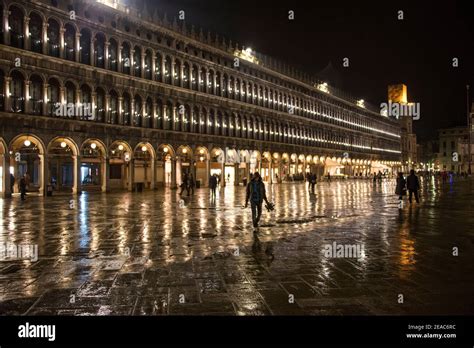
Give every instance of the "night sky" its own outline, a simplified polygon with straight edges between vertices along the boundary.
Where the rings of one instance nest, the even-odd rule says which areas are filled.
[[[472,1],[446,1],[441,4],[431,1],[358,2],[350,1],[208,0],[128,0],[130,4],[140,7],[143,1],[147,1],[149,7],[157,7],[161,17],[166,11],[169,20],[177,16],[180,9],[185,11],[186,23],[195,25],[197,33],[202,26],[206,35],[208,30],[226,38],[264,54],[280,59],[308,73],[317,75],[331,62],[339,77],[331,82],[357,97],[378,105],[387,99],[387,84],[404,83],[408,86],[408,97],[410,102],[419,102],[421,106],[421,118],[413,124],[420,140],[436,137],[436,129],[466,124],[466,84],[471,85],[471,101],[474,94],[474,11],[470,9]],[[341,65],[344,57],[350,58],[350,65],[347,69]],[[452,67],[453,56],[459,58],[459,68]],[[404,21],[397,20],[398,10],[404,10]],[[288,20],[288,10],[296,12],[294,21]]]

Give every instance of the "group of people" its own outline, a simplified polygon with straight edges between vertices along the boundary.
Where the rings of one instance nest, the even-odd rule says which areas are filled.
[[[307,174],[308,188],[309,192],[313,193],[314,195],[315,191],[315,187],[317,180],[317,175],[314,173],[311,172]]]
[[[403,196],[407,196],[407,190],[409,194],[409,199],[410,205],[412,202],[412,196],[414,195],[417,204],[419,201],[419,196],[418,192],[420,188],[419,178],[415,175],[415,171],[412,169],[409,176],[405,180],[403,173],[399,172],[397,177],[395,194],[399,195],[399,199],[402,203],[403,199]],[[403,205],[398,206],[401,208]]]
[[[27,189],[29,182],[29,177],[26,173],[24,174],[23,174],[18,184],[18,188],[21,196],[21,200],[24,201],[26,195]],[[13,193],[14,191],[15,180],[16,180],[13,174],[10,174],[10,192]]]
[[[195,183],[194,177],[192,173],[184,173],[182,180],[181,186],[180,197],[183,193],[185,189],[187,192],[187,196],[190,196],[190,192],[193,196],[194,195],[194,191]]]

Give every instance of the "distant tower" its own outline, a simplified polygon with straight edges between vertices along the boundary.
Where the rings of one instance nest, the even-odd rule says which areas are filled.
[[[413,131],[413,121],[412,117],[406,116],[400,116],[398,119],[401,129],[401,155],[402,169],[406,172],[413,168],[415,163],[417,162],[417,142],[416,135]],[[388,85],[388,101],[393,103],[408,104],[407,87],[405,84]]]

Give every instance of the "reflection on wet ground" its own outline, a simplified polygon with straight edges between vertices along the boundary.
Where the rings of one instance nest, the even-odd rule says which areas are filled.
[[[264,211],[260,228],[254,233],[249,209],[242,209],[245,191],[243,187],[227,187],[220,191],[216,200],[211,202],[208,189],[198,189],[194,196],[180,198],[176,191],[166,190],[138,193],[83,194],[79,196],[30,197],[23,203],[17,198],[0,201],[0,243],[38,244],[38,261],[21,260],[0,262],[0,314],[56,315],[201,315],[355,315],[390,314],[474,314],[474,204],[474,181],[460,180],[452,184],[426,180],[423,184],[421,203],[398,209],[398,198],[393,194],[395,187],[392,181],[375,184],[362,180],[318,184],[316,195],[309,194],[305,185],[294,183],[267,186],[267,194],[277,205],[272,213]],[[335,244],[361,247],[362,252],[355,257],[327,257],[325,247]]]

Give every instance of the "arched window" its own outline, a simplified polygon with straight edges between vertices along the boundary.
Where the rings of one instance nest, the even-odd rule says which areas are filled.
[[[95,121],[100,122],[104,122],[105,120],[106,109],[105,100],[105,92],[102,88],[98,88],[96,92],[96,105],[95,107],[96,117]]]
[[[60,43],[60,28],[59,24],[56,20],[52,19],[49,19],[48,22],[47,36],[48,38],[48,55],[56,57],[60,57],[60,51],[59,47]]]
[[[178,86],[181,86],[182,79],[181,72],[181,63],[179,60],[175,59],[174,70],[173,74],[174,78],[174,84]]]
[[[130,45],[126,42],[125,41],[122,45],[122,58],[121,56],[122,62],[122,72],[126,74],[130,74],[131,70],[131,52]]]
[[[166,105],[164,121],[164,129],[167,130],[173,130],[172,125],[174,122],[172,112],[173,114],[173,105],[169,100]]]
[[[216,72],[215,89],[215,94],[219,96],[222,96],[222,93],[220,83],[221,76],[220,72]]]
[[[183,125],[182,130],[186,132],[191,132],[191,110],[189,106],[187,104],[184,109],[183,121]]]
[[[118,100],[118,96],[117,94],[113,89],[110,93],[109,105],[110,111],[110,123],[114,124],[118,124],[119,119],[118,118],[119,105]]]
[[[110,39],[109,42],[109,50],[108,55],[109,53],[108,65],[109,63],[108,69],[114,71],[118,71],[118,45],[116,40],[114,39]]]
[[[24,47],[24,15],[22,11],[18,8],[14,6],[10,7],[10,12],[8,21],[10,29],[10,42],[11,46],[23,49]]]
[[[191,132],[195,133],[199,133],[200,125],[199,126],[200,121],[200,117],[199,108],[195,106],[192,111],[192,119],[191,128]]]
[[[30,41],[31,47],[31,51],[38,53],[42,53],[43,38],[42,35],[43,24],[42,19],[38,14],[34,12],[30,14],[29,29]]]
[[[17,113],[25,113],[24,104],[24,78],[22,74],[18,71],[14,71],[11,75],[12,80],[11,81],[10,99],[11,101],[11,111]]]
[[[205,79],[206,73],[204,68],[201,68],[199,72],[198,90],[201,92],[203,92],[205,91],[205,87],[204,82],[205,84]]]
[[[207,125],[206,126],[207,130],[208,128],[208,134],[215,134],[216,124],[215,125],[216,120],[215,116],[215,112],[214,110],[210,110],[209,115],[209,120]]]
[[[130,125],[131,123],[131,99],[129,94],[128,93],[124,93],[123,98],[123,103],[122,107],[123,111],[123,124],[126,125]]]
[[[43,95],[43,82],[41,78],[37,75],[33,75],[30,79],[30,89],[29,93],[31,114],[36,115],[42,115]]]
[[[82,29],[80,32],[81,36],[80,37],[80,61],[82,64],[86,64],[90,65],[91,63],[90,59],[91,55],[90,45],[91,43],[91,34],[89,30],[87,29]]]
[[[75,46],[76,35],[76,31],[73,25],[69,24],[65,24],[65,45],[64,49],[65,51],[65,57],[66,59],[71,61],[75,61],[76,45]]]
[[[144,68],[145,70],[144,72],[145,78],[151,80],[152,78],[152,64],[153,58],[151,50],[147,49],[149,50],[146,50],[145,59],[145,64]]]
[[[95,62],[95,66],[101,68],[105,68],[105,42],[106,40],[104,34],[100,33],[98,33],[95,38],[94,45],[94,51]]]
[[[142,69],[141,63],[142,65],[141,58],[141,48],[137,46],[135,46],[133,56],[134,72],[134,76],[141,77]]]
[[[229,96],[229,89],[228,78],[226,74],[224,74],[222,84],[223,84],[221,89],[222,91],[222,96],[226,98],[230,97]]]

